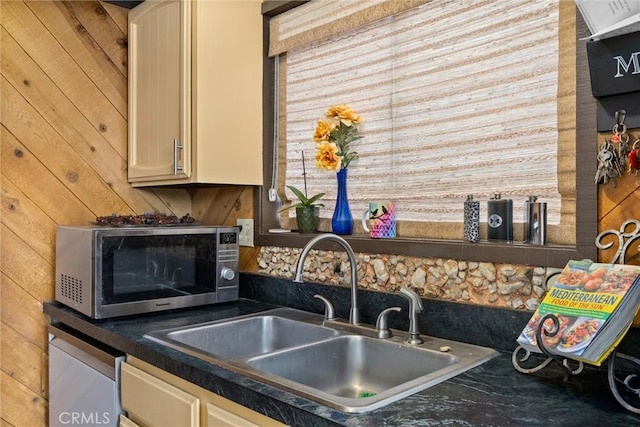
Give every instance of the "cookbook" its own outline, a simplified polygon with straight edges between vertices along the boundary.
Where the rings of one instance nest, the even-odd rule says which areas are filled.
[[[591,33],[590,39],[595,40],[603,39],[638,31],[640,28],[640,2],[629,0],[575,0],[577,7],[581,14]]]
[[[557,334],[549,337],[542,331],[542,340],[546,349],[553,354],[599,366],[610,354],[629,329],[640,306],[640,266],[594,263],[588,260],[569,262],[560,273],[520,335],[517,340],[521,346],[533,352],[541,352],[537,345],[535,333],[541,318],[550,313],[557,317],[559,325]],[[553,320],[547,319],[544,326],[553,331]]]

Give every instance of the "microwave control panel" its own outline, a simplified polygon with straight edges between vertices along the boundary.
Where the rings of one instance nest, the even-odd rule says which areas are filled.
[[[229,301],[233,301],[238,299],[238,293],[239,279],[238,274],[239,252],[238,229],[234,227],[232,228],[219,228],[217,231],[217,248],[216,252],[217,262],[217,273],[216,286],[218,294],[217,298],[218,302]]]

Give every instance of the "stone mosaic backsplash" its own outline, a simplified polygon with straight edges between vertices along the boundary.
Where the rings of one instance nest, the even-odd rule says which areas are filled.
[[[410,287],[424,297],[460,302],[467,302],[491,306],[535,311],[546,292],[545,282],[547,275],[558,270],[521,265],[463,261],[437,258],[424,258],[396,255],[356,253],[358,285],[361,288],[392,293],[397,293],[401,287]],[[350,284],[350,266],[346,253],[341,251],[311,250],[305,262],[303,278],[308,281],[345,286]],[[277,277],[290,279],[294,278],[297,261],[302,249],[282,247],[262,247],[258,255],[258,273]]]

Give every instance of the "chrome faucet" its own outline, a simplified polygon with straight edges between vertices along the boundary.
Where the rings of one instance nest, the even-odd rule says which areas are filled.
[[[405,342],[414,345],[422,344],[424,341],[420,336],[418,315],[423,309],[421,299],[417,293],[409,288],[401,288],[400,291],[401,296],[405,297],[409,302],[409,318],[410,322],[409,327],[408,336]]]
[[[357,269],[356,258],[353,250],[347,241],[338,235],[328,233],[324,234],[321,234],[315,237],[308,242],[303,249],[299,257],[296,269],[295,277],[293,281],[299,283],[303,283],[302,276],[304,266],[304,262],[310,251],[318,242],[326,240],[334,241],[342,246],[346,252],[351,266],[351,306],[349,316],[349,322],[354,325],[358,325],[360,322],[359,310],[357,302]]]

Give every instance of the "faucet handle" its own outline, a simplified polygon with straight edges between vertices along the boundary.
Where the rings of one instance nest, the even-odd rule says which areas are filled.
[[[328,299],[321,295],[317,294],[313,297],[319,299],[323,302],[325,307],[325,311],[324,316],[325,316],[325,320],[334,320],[337,318],[335,314],[335,310],[332,304]]]
[[[410,288],[406,287],[400,288],[400,294],[410,301],[413,308],[409,307],[416,312],[423,312],[423,307],[420,296],[414,291]]]
[[[382,339],[386,339],[391,337],[391,332],[388,326],[387,317],[389,313],[393,311],[400,312],[402,308],[398,307],[391,307],[382,311],[379,315],[376,322],[376,330],[378,334],[378,338]]]
[[[408,336],[405,342],[411,345],[419,345],[425,341],[420,336],[418,315],[423,309],[420,297],[417,293],[409,288],[401,288],[400,293],[402,296],[409,300],[409,327]]]

